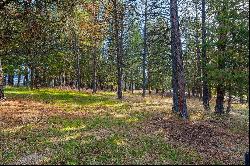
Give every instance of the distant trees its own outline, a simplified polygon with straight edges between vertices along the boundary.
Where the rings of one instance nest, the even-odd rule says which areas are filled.
[[[153,90],[160,91],[163,93],[167,90],[171,90],[171,76],[172,76],[171,72],[172,68],[171,65],[172,61],[171,59],[170,42],[171,44],[170,37],[170,28],[167,22],[161,17],[160,17],[156,19],[154,23],[150,23],[148,27],[148,43],[151,43],[148,47],[149,52],[148,57],[148,63],[147,67],[148,71],[147,76],[148,74],[148,90],[150,94]]]
[[[231,99],[232,95],[240,97],[244,90],[245,98],[248,94],[248,88],[249,84],[248,80],[249,76],[248,70],[249,64],[249,45],[248,47],[249,39],[249,30],[247,17],[248,13],[249,3],[243,0],[237,2],[232,0],[226,1],[222,0],[222,1],[211,2],[209,1],[208,5],[210,5],[208,12],[211,21],[208,25],[209,34],[208,37],[207,52],[209,56],[209,63],[207,66],[208,76],[208,80],[212,87],[216,89],[216,104],[215,109],[216,113],[221,114],[225,112],[224,106],[226,95],[228,99],[228,111],[230,111]]]

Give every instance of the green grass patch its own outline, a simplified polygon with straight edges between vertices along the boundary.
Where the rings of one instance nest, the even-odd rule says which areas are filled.
[[[80,92],[71,90],[67,90],[51,89],[50,88],[44,89],[39,89],[31,90],[27,88],[11,88],[7,87],[5,91],[7,98],[20,99],[38,101],[61,106],[95,106],[112,107],[119,106],[123,105],[119,103],[111,93],[100,92],[100,93],[95,94],[91,94],[84,92]]]

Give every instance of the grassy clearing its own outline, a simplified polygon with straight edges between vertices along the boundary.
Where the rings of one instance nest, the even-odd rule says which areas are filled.
[[[100,92],[94,95],[92,93],[51,89],[30,90],[23,88],[6,88],[7,101],[0,103],[0,148],[0,164],[23,163],[54,164],[195,164],[226,164],[230,163],[237,164],[242,164],[243,160],[234,160],[241,155],[248,147],[248,128],[249,124],[247,120],[249,115],[246,107],[237,105],[231,115],[219,117],[210,113],[205,113],[199,101],[194,99],[188,101],[188,105],[190,112],[190,122],[183,122],[171,113],[171,99],[153,96],[143,99],[139,96],[126,93],[123,102],[116,100],[115,93],[107,92]],[[197,133],[202,133],[211,129],[212,135],[219,135],[222,129],[223,135],[228,134],[226,138],[220,137],[227,140],[217,140],[226,142],[221,149],[212,144],[211,151],[207,151],[203,152],[204,145],[197,140],[199,134],[192,133],[192,142],[184,141],[182,135],[189,135],[192,131],[197,129]],[[225,158],[208,157],[221,152],[223,149],[231,156],[231,159]],[[229,138],[235,139],[239,139],[239,143],[231,145]],[[182,126],[189,126],[182,130]],[[221,151],[213,152],[217,148]],[[182,133],[190,130],[190,133]],[[208,142],[213,142],[209,138]],[[168,122],[173,122],[168,125]],[[36,156],[32,158],[31,155]]]
[[[76,91],[73,90],[69,91],[62,91],[58,89],[43,89],[31,90],[27,88],[8,88],[7,87],[6,92],[8,96],[14,99],[17,99],[22,98],[27,100],[40,101],[44,102],[48,104],[54,104],[62,106],[116,106],[119,102],[111,98],[111,97],[115,98],[113,94],[108,92],[104,92],[93,95],[89,93],[80,93]]]

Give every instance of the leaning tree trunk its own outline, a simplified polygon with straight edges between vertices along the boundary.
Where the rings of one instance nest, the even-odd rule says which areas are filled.
[[[206,46],[206,24],[205,26],[206,20],[206,9],[205,11],[206,0],[202,0],[202,67],[203,83],[203,105],[205,109],[205,110],[209,110],[209,93],[207,75],[207,68],[206,70],[207,63]]]
[[[4,98],[3,84],[3,76],[4,78],[2,67],[1,60],[1,56],[0,59],[0,100]]]
[[[183,64],[182,53],[181,39],[179,25],[178,11],[177,4],[177,0],[170,0],[170,13],[171,19],[170,17],[171,25],[171,49],[173,65],[173,82],[174,86],[172,86],[178,89],[173,89],[174,91],[173,99],[174,105],[174,110],[179,112],[182,118],[186,119],[188,116],[186,101],[185,90],[185,81]],[[177,83],[177,87],[175,87],[176,82]],[[178,98],[176,96],[177,94]]]

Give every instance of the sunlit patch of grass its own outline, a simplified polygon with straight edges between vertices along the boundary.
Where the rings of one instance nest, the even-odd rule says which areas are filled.
[[[132,118],[127,119],[127,122],[131,123],[136,122],[140,121],[139,120],[139,119],[135,117],[130,117]]]
[[[116,118],[125,118],[129,116],[126,114],[122,114],[113,112],[109,114]]]
[[[82,125],[78,127],[66,127],[59,130],[61,131],[75,131],[80,130],[86,128],[86,126],[84,125]]]
[[[123,146],[127,144],[126,141],[127,140],[121,139],[116,139],[112,142],[115,144],[119,146]]]
[[[119,103],[119,101],[112,97],[111,93],[105,92],[104,94],[104,92],[97,94],[91,94],[84,92],[72,91],[68,90],[50,89],[44,89],[32,90],[25,88],[6,88],[5,91],[7,97],[16,99],[17,98],[21,98],[29,100],[41,101],[46,103],[53,104],[60,106],[71,106],[72,108],[82,106],[92,106],[113,107],[118,107],[122,106],[122,103]]]
[[[73,134],[65,135],[62,137],[63,136],[57,137],[55,137],[49,138],[49,142],[54,143],[63,142],[76,139],[80,137],[81,136],[80,133],[75,133]]]
[[[24,127],[22,124],[21,126],[11,127],[2,129],[2,132],[9,133],[14,133],[18,131]]]
[[[248,109],[248,105],[247,104],[233,103],[232,106],[233,109],[238,110],[243,110],[247,111]]]
[[[134,143],[124,138],[116,135],[109,137],[104,140],[99,141],[93,138],[90,143],[80,147],[78,150],[79,145],[75,144],[76,148],[72,148],[76,151],[75,156],[80,155],[80,160],[79,158],[78,163],[85,164],[135,164],[144,163],[153,164],[157,162],[159,163],[163,162],[161,160],[169,161],[169,159],[171,163],[180,163],[179,160],[184,158],[186,154],[182,154],[182,153],[175,150],[166,144],[160,142],[160,140],[156,139],[143,138],[138,140],[138,138]],[[64,153],[62,157],[67,159]],[[60,158],[55,159],[60,161]],[[155,159],[155,153],[157,156]],[[77,153],[81,152],[81,154]]]

